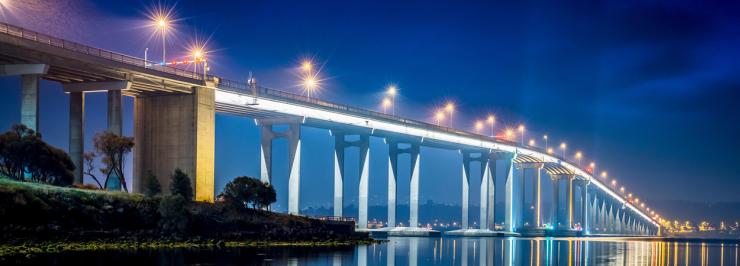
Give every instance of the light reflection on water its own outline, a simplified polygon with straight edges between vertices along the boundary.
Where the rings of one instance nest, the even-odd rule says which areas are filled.
[[[531,265],[702,265],[739,266],[738,261],[739,246],[737,241],[695,243],[659,241],[645,241],[634,239],[604,238],[591,239],[575,238],[476,238],[442,237],[438,238],[391,238],[386,242],[366,246],[331,248],[283,248],[166,249],[156,250],[129,250],[82,252],[71,252],[44,255],[16,261],[0,261],[0,264],[110,265],[318,265]]]

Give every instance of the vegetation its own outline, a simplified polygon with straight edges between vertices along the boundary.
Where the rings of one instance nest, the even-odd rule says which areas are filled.
[[[106,131],[98,134],[94,137],[94,145],[97,152],[89,152],[84,154],[83,157],[85,164],[84,174],[92,178],[98,185],[102,189],[109,189],[109,178],[117,178],[124,191],[128,192],[123,169],[125,165],[125,155],[131,152],[134,146],[133,138],[124,136],[120,136],[111,132]],[[94,162],[96,155],[99,155],[105,167],[101,168],[100,171],[105,177],[104,183],[101,183],[99,178],[94,174],[95,166]]]
[[[161,192],[161,186],[156,176],[150,171],[149,170],[145,176],[144,175],[143,181],[144,185],[143,190],[144,195],[148,197],[153,197],[159,195]]]
[[[226,185],[223,192],[218,196],[222,197],[225,202],[236,209],[244,209],[250,207],[254,209],[264,209],[276,201],[276,193],[272,185],[262,182],[255,178],[243,176],[241,177],[237,177]]]
[[[185,200],[191,201],[193,197],[193,191],[192,186],[190,181],[190,177],[178,168],[176,169],[171,177],[170,183],[170,187],[169,187],[171,195],[181,195]]]
[[[0,135],[0,174],[4,175],[18,181],[24,181],[28,179],[32,181],[45,183],[62,186],[67,186],[72,184],[74,180],[74,176],[73,172],[75,167],[69,156],[62,150],[49,145],[42,140],[41,134],[21,124],[16,124],[8,131]]]
[[[176,233],[183,233],[187,228],[189,214],[187,208],[188,201],[183,196],[178,194],[169,195],[162,198],[159,204],[158,212],[160,215],[159,225],[161,230],[165,232]]]

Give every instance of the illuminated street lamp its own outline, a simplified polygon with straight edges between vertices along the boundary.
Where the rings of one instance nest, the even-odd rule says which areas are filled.
[[[388,86],[386,94],[387,93],[390,97],[390,102],[392,109],[392,115],[395,115],[395,99],[397,92],[397,87],[393,85],[389,85],[391,86]]]
[[[567,144],[564,142],[563,141],[560,145],[560,148],[562,152],[562,157],[565,158],[565,152],[567,148]]]
[[[617,180],[615,179],[611,181],[612,186],[616,187],[617,183]]]
[[[305,89],[307,92],[307,98],[310,99],[311,97],[311,91],[315,89],[318,85],[318,82],[315,77],[311,76],[312,75],[308,75],[304,77],[303,84],[302,84]]]
[[[489,114],[487,118],[487,122],[491,127],[491,137],[494,137],[495,135],[494,128],[495,120],[495,116]]]
[[[507,139],[507,140],[511,141],[514,135],[514,131],[513,130],[509,128],[510,129],[506,129],[505,134],[505,135]]]
[[[520,135],[521,141],[521,145],[524,146],[525,129],[525,126],[522,124],[521,123],[518,127],[518,130],[521,136]]]
[[[543,135],[543,137],[545,144],[545,148],[547,151],[549,147],[548,144],[548,135]]]
[[[392,102],[391,99],[387,98],[384,98],[382,102],[383,110],[384,114],[387,114],[387,108],[390,106],[392,106]]]
[[[547,148],[547,153],[551,155],[552,155],[554,151],[553,150],[552,148]]]
[[[594,174],[596,171],[595,172],[596,166],[595,162],[592,161],[589,165],[589,166],[591,170],[591,174]]]
[[[168,17],[164,15],[159,15],[154,22],[156,27],[158,31],[161,31],[162,37],[162,60],[163,66],[166,61],[166,32],[170,25],[170,21]]]
[[[579,168],[581,167],[581,165],[582,153],[579,151],[577,151],[575,155],[576,159],[577,159]]]
[[[306,73],[310,73],[313,67],[313,66],[312,62],[308,60],[304,60],[301,65],[301,69]]]
[[[481,133],[479,132],[483,129],[484,125],[483,122],[479,120],[480,121],[476,121],[475,126],[474,125],[476,133]]]
[[[449,127],[452,128],[453,126],[453,114],[455,110],[455,107],[454,103],[450,102],[448,102],[445,107],[445,109],[449,114],[450,117],[449,122]]]
[[[608,172],[606,171],[602,171],[600,175],[602,178],[606,179],[608,176]]]
[[[441,109],[436,112],[435,117],[437,126],[440,126],[441,121],[444,120],[445,116],[445,113],[443,109]]]
[[[534,147],[535,145],[536,144],[534,139],[530,139],[528,144],[530,145],[528,146]]]

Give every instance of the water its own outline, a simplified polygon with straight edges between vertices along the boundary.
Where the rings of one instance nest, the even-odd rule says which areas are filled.
[[[471,238],[444,237],[440,238],[389,238],[386,243],[346,248],[253,248],[134,250],[91,252],[71,252],[53,255],[44,255],[14,262],[21,264],[93,265],[290,265],[721,265],[738,265],[738,242],[715,242],[699,243],[629,240],[613,238],[596,239],[562,238],[558,239],[544,238]]]

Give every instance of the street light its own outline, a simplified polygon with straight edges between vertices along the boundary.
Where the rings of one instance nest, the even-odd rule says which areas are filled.
[[[528,144],[529,144],[530,147],[534,147],[535,145],[536,144],[534,139],[530,139]]]
[[[495,120],[495,116],[489,114],[487,118],[487,122],[491,127],[491,137],[494,137],[495,135],[494,128]]]
[[[506,129],[505,135],[507,139],[507,140],[511,141],[512,137],[514,136],[514,132],[513,130],[509,128],[510,129]]]
[[[435,115],[436,121],[437,126],[440,126],[441,121],[444,120],[445,116],[444,110],[442,109],[441,109],[437,111]]]
[[[562,156],[564,159],[565,155],[565,152],[567,148],[567,144],[564,142],[563,141],[560,145],[560,148],[562,152]]]
[[[392,115],[395,115],[395,98],[397,93],[397,89],[396,86],[392,85],[389,85],[387,89],[387,93],[390,97],[391,104],[392,110]]]
[[[543,135],[543,137],[545,144],[545,148],[547,151],[548,147],[548,135]]]
[[[159,15],[161,16],[157,17],[154,23],[158,31],[161,31],[162,37],[162,64],[164,65],[166,61],[166,32],[170,24],[170,21],[168,17],[164,15]]]
[[[390,106],[392,106],[392,101],[388,98],[384,98],[382,102],[383,108],[384,115],[385,114],[387,114],[387,108]]]
[[[309,76],[305,76],[303,81],[303,85],[307,92],[307,98],[310,99],[311,97],[311,91],[318,86],[318,82],[315,78],[315,77],[308,75]]]
[[[551,155],[552,155],[554,151],[553,150],[552,148],[547,148],[547,153]]]
[[[606,171],[602,171],[600,175],[602,178],[606,179],[608,176],[608,172]]]
[[[453,126],[453,114],[455,110],[455,107],[454,103],[450,102],[448,102],[445,107],[445,109],[449,114],[450,117],[449,122],[449,127],[452,128]]]
[[[301,65],[302,70],[306,73],[310,73],[313,67],[313,66],[312,62],[308,60],[304,60]]]
[[[523,147],[524,143],[525,131],[525,126],[522,124],[520,124],[518,128],[519,133],[520,131],[521,137],[521,144]]]
[[[595,162],[591,162],[589,166],[590,166],[591,170],[591,174],[594,174],[595,172],[596,166]]]
[[[476,121],[475,125],[475,129],[476,133],[480,133],[480,132],[483,128],[484,125],[482,121],[478,120],[479,121]]]
[[[577,151],[575,155],[575,156],[578,161],[578,165],[580,169],[581,165],[582,153],[579,151]]]

